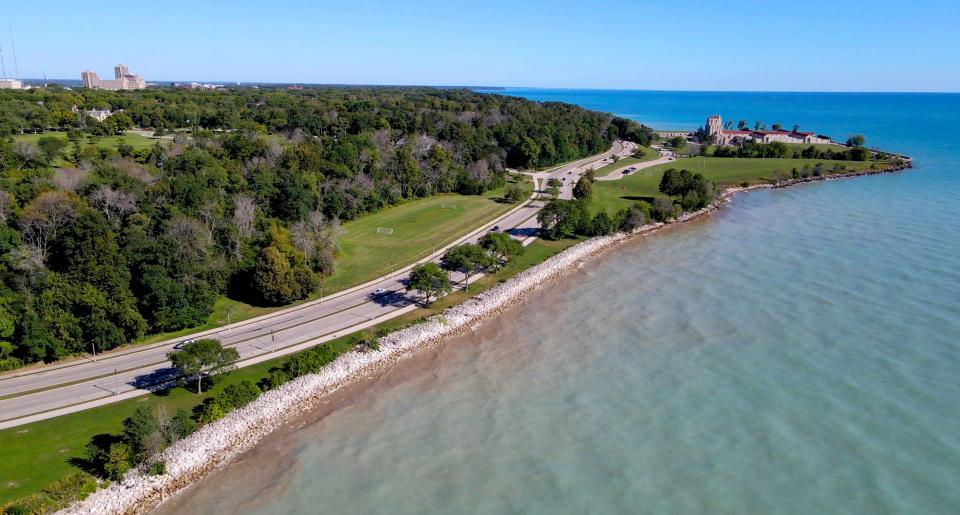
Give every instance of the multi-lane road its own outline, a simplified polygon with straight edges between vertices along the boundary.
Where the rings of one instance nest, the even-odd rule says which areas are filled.
[[[206,337],[218,339],[223,345],[237,349],[241,357],[238,366],[242,367],[308,348],[416,309],[413,297],[405,291],[405,282],[412,265],[375,280],[328,297],[252,319],[177,339],[103,354],[95,357],[0,375],[0,428],[10,427],[141,395],[166,383],[173,376],[166,355],[178,343],[186,339]],[[522,204],[423,260],[437,260],[451,246],[475,241],[496,226],[529,245],[537,234],[536,214],[542,205],[535,191],[534,195]],[[586,170],[612,162],[611,155],[627,156],[636,148],[630,142],[617,142],[608,152],[561,166],[552,170],[532,174],[536,184],[535,190],[542,188],[550,178],[562,179],[561,198],[571,198],[573,185]],[[652,166],[666,160],[662,159],[639,165]],[[375,297],[373,291],[381,289],[388,292]],[[455,275],[450,278],[456,282],[464,279]]]

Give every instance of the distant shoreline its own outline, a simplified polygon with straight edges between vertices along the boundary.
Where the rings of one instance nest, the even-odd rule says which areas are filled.
[[[281,426],[295,420],[315,407],[332,393],[391,367],[402,358],[443,343],[446,338],[457,335],[513,306],[531,293],[579,269],[580,264],[639,235],[651,234],[661,229],[701,218],[725,206],[738,193],[761,189],[785,188],[805,183],[898,172],[912,167],[912,160],[908,159],[896,165],[882,169],[868,169],[833,175],[792,179],[780,183],[727,188],[708,206],[665,223],[647,224],[630,232],[592,238],[577,244],[500,284],[419,324],[392,333],[381,339],[381,351],[372,353],[351,352],[343,355],[318,373],[300,377],[262,395],[252,403],[201,429],[165,450],[160,457],[167,465],[167,475],[156,476],[137,470],[128,473],[125,480],[98,491],[63,511],[67,513],[140,513],[149,511],[186,488],[226,466],[237,457],[253,448],[266,436]]]

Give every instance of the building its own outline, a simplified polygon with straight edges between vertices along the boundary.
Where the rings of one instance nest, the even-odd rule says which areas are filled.
[[[769,143],[776,142],[802,144],[824,144],[833,143],[830,137],[810,132],[775,130],[734,130],[724,129],[722,120],[719,115],[712,115],[707,120],[705,130],[717,145],[732,145],[746,141],[753,141],[759,143]]]
[[[134,74],[130,73],[128,68],[125,65],[119,64],[114,68],[115,79],[111,80],[100,79],[96,73],[87,69],[81,73],[82,82],[84,87],[93,89],[116,90],[127,90],[144,89],[146,86],[144,79]]]
[[[0,78],[0,89],[23,89],[23,82],[17,79],[7,78]]]
[[[102,122],[114,114],[111,110],[107,109],[94,109],[83,111],[81,111],[75,104],[72,108],[72,112],[77,113],[81,113],[88,117],[95,119],[99,122]],[[124,110],[121,109],[119,112]]]

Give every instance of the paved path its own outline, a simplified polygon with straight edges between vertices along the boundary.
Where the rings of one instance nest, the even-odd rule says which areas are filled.
[[[657,159],[640,163],[624,165],[623,167],[614,170],[604,176],[595,178],[596,181],[611,181],[620,179],[625,175],[633,174],[640,170],[670,163],[675,159],[673,152],[666,150],[660,150],[661,157]],[[629,168],[634,168],[633,172],[625,173]]]
[[[83,359],[36,368],[17,371],[0,376],[0,429],[49,418],[145,394],[167,383],[174,376],[166,356],[175,344],[186,339],[206,337],[218,339],[226,346],[236,348],[241,356],[240,367],[247,366],[307,348],[373,325],[416,309],[414,296],[405,291],[405,282],[412,264],[383,277],[330,296],[249,320],[175,339],[98,355],[97,360]],[[534,194],[526,201],[505,214],[420,261],[436,261],[452,246],[477,240],[496,225],[528,246],[535,240],[538,228],[536,215],[543,203],[539,194],[549,178],[564,178],[563,197],[569,198],[576,180],[589,169],[608,162],[614,153],[622,156],[632,154],[633,144],[617,142],[610,151],[564,165],[548,171],[531,174],[535,183]],[[453,281],[462,283],[463,275],[450,274]],[[373,291],[384,288],[386,294],[374,298]],[[471,282],[483,276],[476,273]]]

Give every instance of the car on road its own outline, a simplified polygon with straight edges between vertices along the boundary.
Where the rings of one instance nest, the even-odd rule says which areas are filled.
[[[492,232],[497,232],[501,229],[499,225],[496,225],[490,228],[491,233]]]
[[[186,345],[194,343],[197,340],[193,339],[188,339],[174,345],[173,347],[175,350],[179,350],[185,346]]]
[[[373,291],[373,295],[374,297],[378,297],[386,294],[389,292],[384,288],[378,288]]]

